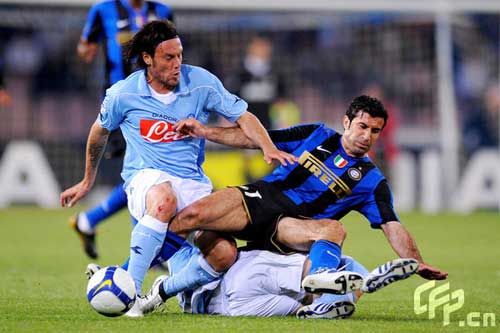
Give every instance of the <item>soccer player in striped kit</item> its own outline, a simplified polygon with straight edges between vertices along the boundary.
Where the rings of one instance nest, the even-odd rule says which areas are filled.
[[[357,211],[366,217],[372,228],[382,230],[390,245],[401,258],[412,258],[419,263],[417,274],[427,279],[447,279],[447,273],[424,262],[414,239],[399,221],[394,209],[391,190],[380,170],[373,164],[367,154],[376,142],[388,119],[388,115],[382,103],[376,99],[368,96],[359,96],[353,100],[347,109],[342,124],[345,132],[341,134],[323,124],[308,124],[268,132],[276,147],[298,157],[300,163],[278,166],[273,173],[254,183],[221,190],[203,198],[179,212],[170,224],[170,230],[184,237],[194,230],[208,230],[228,233],[237,238],[247,240],[249,248],[273,251],[281,253],[308,252],[311,263],[309,273],[302,282],[303,289],[312,292],[344,293],[359,287],[359,276],[337,271],[341,258],[341,249],[346,233],[339,220],[351,211]],[[192,289],[194,269],[187,265],[182,271],[158,284],[145,296],[142,309],[144,313],[151,311],[168,298],[185,289]],[[227,129],[207,128],[192,118],[179,123],[177,128],[183,133],[222,143],[229,143],[247,148],[255,148],[255,144],[237,128]],[[226,251],[227,256],[236,256],[236,252]],[[218,258],[228,262],[229,258]]]

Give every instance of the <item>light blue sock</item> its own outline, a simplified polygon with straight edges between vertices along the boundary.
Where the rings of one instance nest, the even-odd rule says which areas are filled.
[[[341,258],[341,248],[338,244],[325,240],[317,240],[311,247],[310,251],[309,256],[311,263],[311,267],[309,273],[312,274],[325,269],[334,270],[338,268]]]
[[[370,272],[360,263],[351,257],[347,256],[342,256],[339,266],[339,269],[356,272],[360,274],[365,278]],[[338,295],[323,293],[322,296],[315,300],[314,303],[326,303],[330,304],[335,302],[344,301],[349,301],[354,303],[358,302],[354,292],[343,295]]]
[[[328,293],[323,293],[320,297],[316,299],[313,303],[318,303],[331,304],[337,302],[344,301],[348,301],[354,303],[358,302],[356,296],[354,292],[353,292],[341,295],[330,294]]]
[[[180,248],[186,243],[187,243],[185,239],[177,235],[170,231],[167,231],[164,242],[161,249],[158,254],[151,263],[150,268],[154,266],[162,263],[170,259],[173,255],[177,253]],[[128,267],[130,258],[127,258],[123,265],[121,266],[124,270],[128,270]]]
[[[134,280],[136,287],[136,291],[138,295],[142,295],[142,284],[147,271],[149,268],[152,261],[158,254],[163,244],[166,234],[168,226],[168,223],[164,223],[148,215],[144,215],[139,221],[132,231],[130,247],[130,259],[128,265],[128,271]]]
[[[364,277],[366,277],[369,273],[369,271],[360,263],[353,258],[349,256],[348,256],[343,255],[341,259],[339,266],[342,270],[350,271],[358,273]]]
[[[171,297],[182,291],[189,290],[193,290],[214,280],[221,276],[222,274],[215,271],[205,259],[201,253],[196,254],[198,255],[191,255],[188,262],[186,264],[182,269],[166,279],[163,283],[163,288],[167,297]]]

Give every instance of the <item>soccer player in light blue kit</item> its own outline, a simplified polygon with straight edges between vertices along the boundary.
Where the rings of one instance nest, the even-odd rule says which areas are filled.
[[[103,88],[107,89],[113,84],[126,78],[133,70],[132,64],[124,59],[126,44],[141,27],[148,22],[159,19],[167,19],[172,20],[173,16],[172,10],[163,3],[147,0],[106,0],[95,3],[90,10],[77,49],[79,57],[86,63],[92,63],[97,53],[99,44],[102,44],[105,57],[105,78]],[[82,243],[85,253],[92,258],[98,258],[95,237],[95,231],[98,225],[109,217],[127,206],[127,196],[123,188],[123,182],[114,187],[108,196],[99,204],[70,218],[70,225],[77,233]],[[112,133],[110,137],[106,157],[113,158],[122,158],[125,146],[121,133],[118,129]]]
[[[194,118],[205,125],[211,113],[215,112],[239,126],[245,134],[262,149],[265,161],[271,163],[275,159],[284,165],[297,161],[293,155],[278,150],[257,118],[247,111],[247,103],[226,90],[217,77],[199,67],[182,64],[182,43],[172,22],[165,20],[149,22],[135,35],[130,44],[129,58],[136,58],[140,69],[108,89],[97,120],[90,130],[87,145],[85,174],[83,180],[61,194],[61,205],[71,207],[89,192],[94,182],[99,162],[104,150],[109,133],[119,127],[122,131],[127,144],[122,174],[128,199],[128,207],[131,215],[139,221],[132,231],[128,271],[135,281],[137,292],[140,296],[144,277],[153,259],[159,252],[163,244],[170,220],[177,212],[197,200],[211,193],[212,185],[202,169],[204,158],[204,140],[177,132],[176,124],[184,119]],[[227,265],[212,266],[208,263],[201,263],[201,267],[222,271],[228,268],[232,262]]]

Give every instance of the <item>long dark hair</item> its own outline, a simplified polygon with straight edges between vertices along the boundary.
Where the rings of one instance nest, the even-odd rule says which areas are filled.
[[[149,22],[138,32],[134,36],[127,45],[128,50],[127,59],[130,63],[137,57],[136,65],[141,68],[146,68],[147,66],[144,62],[142,56],[142,52],[146,52],[152,57],[154,57],[155,51],[157,46],[164,41],[178,37],[177,31],[173,22],[165,19],[166,20],[160,20]]]

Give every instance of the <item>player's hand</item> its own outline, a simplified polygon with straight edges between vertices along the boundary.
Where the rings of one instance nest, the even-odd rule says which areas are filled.
[[[273,160],[279,161],[280,164],[284,166],[289,165],[293,165],[299,160],[293,155],[277,149],[275,147],[273,148],[268,150],[264,150],[263,152],[264,156],[264,160],[265,160],[267,164],[271,164]]]
[[[77,47],[77,53],[80,58],[86,63],[88,64],[92,62],[96,55],[98,50],[98,44],[96,43],[90,43],[84,40],[80,40],[80,41]]]
[[[81,182],[67,189],[61,193],[60,198],[60,202],[62,207],[72,207],[82,198],[87,195],[90,190],[92,185],[87,182],[83,180]]]
[[[447,278],[448,274],[449,273],[440,270],[427,264],[422,263],[421,262],[417,271],[417,274],[421,276],[422,278],[430,280],[443,280]]]
[[[204,138],[206,137],[206,133],[207,127],[197,120],[193,118],[188,118],[190,119],[185,119],[180,121],[176,124],[173,127],[174,130],[184,135],[188,135],[192,137],[199,138]]]

